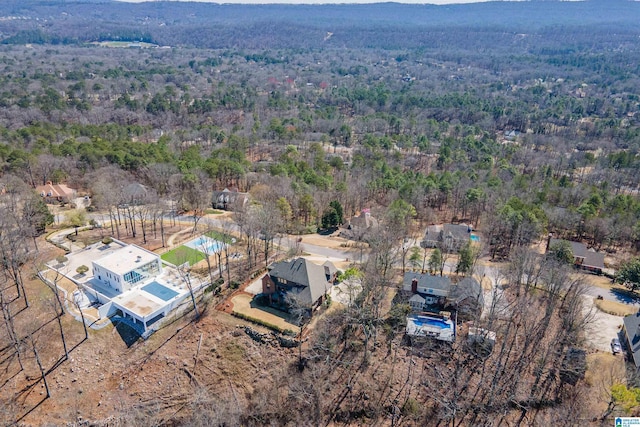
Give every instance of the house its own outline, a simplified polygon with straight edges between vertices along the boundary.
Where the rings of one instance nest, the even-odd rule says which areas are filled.
[[[465,224],[444,224],[442,225],[434,225],[427,227],[423,241],[421,243],[421,247],[426,248],[438,248],[450,252],[458,252],[464,245],[468,243],[471,237],[472,227]]]
[[[214,191],[212,197],[212,207],[215,209],[229,210],[231,211],[243,208],[249,202],[249,194],[226,188],[221,191]]]
[[[49,180],[45,185],[41,185],[36,187],[36,191],[44,198],[46,203],[50,204],[55,203],[70,203],[77,195],[76,190],[72,189],[67,186],[63,184],[54,184]]]
[[[108,243],[99,242],[66,255],[67,261],[61,264],[56,260],[48,262],[47,267],[66,277],[78,286],[78,291],[74,292],[74,298],[83,302],[84,306],[93,305],[92,310],[96,310],[99,318],[104,319],[118,316],[142,335],[146,336],[154,331],[161,320],[182,303],[190,294],[189,287],[195,292],[208,284],[207,278],[193,274],[186,277],[171,265],[164,265],[158,255],[137,246],[113,239]],[[86,274],[76,273],[82,267],[93,266]]]
[[[444,307],[451,291],[452,283],[448,277],[440,276],[433,276],[429,274],[424,274],[412,272],[406,272],[404,276],[403,285],[403,290],[411,293],[409,303],[413,311],[424,311],[435,306]]]
[[[135,245],[128,245],[119,250],[92,262],[94,276],[105,285],[109,286],[119,292],[125,292],[129,290],[139,282],[162,274],[162,267],[160,256]]]
[[[484,301],[482,287],[475,278],[467,277],[454,285],[448,277],[411,272],[407,272],[404,277],[403,284],[403,290],[410,295],[408,301],[413,312],[432,311],[439,311],[443,309],[455,311],[459,319],[472,319],[482,311]]]
[[[377,219],[373,217],[368,209],[365,209],[357,216],[352,217],[347,223],[344,230],[340,233],[342,237],[344,237],[348,239],[360,241],[367,232],[377,229],[379,224]]]
[[[378,220],[372,216],[371,217],[370,211],[367,209],[361,212],[359,216],[355,216],[348,221],[346,228],[350,230],[355,229],[367,229],[374,228],[378,227]]]
[[[592,249],[588,249],[587,246],[579,242],[568,241],[559,239],[549,238],[547,244],[547,252],[550,247],[563,242],[567,242],[570,244],[574,258],[574,265],[578,268],[592,272],[597,274],[601,274],[604,268],[604,254],[596,252]]]
[[[477,317],[482,311],[484,304],[484,297],[482,288],[479,282],[475,279],[471,277],[467,277],[454,285],[447,299],[447,308],[452,309],[456,311],[458,320],[471,320]]]
[[[336,267],[328,261],[321,265],[316,264],[303,258],[297,258],[290,261],[277,262],[271,265],[268,272],[262,279],[263,295],[268,296],[270,304],[278,308],[287,309],[291,306],[290,299],[295,299],[299,306],[307,308],[309,313],[323,302],[335,279],[337,271]]]
[[[127,185],[122,189],[121,197],[124,204],[135,206],[144,205],[150,197],[152,190],[148,187],[139,183],[135,182]]]
[[[623,327],[622,331],[625,348],[637,368],[640,368],[640,310],[636,314],[630,315],[623,318]]]

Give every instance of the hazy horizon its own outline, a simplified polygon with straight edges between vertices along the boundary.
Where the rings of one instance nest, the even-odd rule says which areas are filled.
[[[116,0],[116,1],[132,3],[148,3],[161,1],[182,2],[212,3],[223,4],[320,4],[362,4],[385,3],[388,1],[380,0]],[[392,2],[407,4],[420,4],[443,5],[464,4],[485,2],[492,1],[527,1],[525,0],[426,0],[395,0]]]

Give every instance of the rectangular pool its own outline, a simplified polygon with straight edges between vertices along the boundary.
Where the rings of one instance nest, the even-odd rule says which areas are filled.
[[[183,245],[196,250],[206,255],[211,255],[220,251],[223,246],[223,243],[217,240],[210,238],[206,236],[201,236],[184,244]]]
[[[415,314],[407,316],[407,320],[406,333],[411,336],[418,337],[430,337],[442,341],[453,342],[455,339],[455,323],[450,319]]]
[[[164,301],[168,301],[178,295],[179,293],[159,283],[154,281],[142,287],[141,289],[146,292],[154,296],[163,300]]]

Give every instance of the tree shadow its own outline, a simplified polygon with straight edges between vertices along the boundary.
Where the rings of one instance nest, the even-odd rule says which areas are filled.
[[[18,424],[26,417],[39,407],[44,401],[48,399],[48,397],[46,396],[41,400],[34,406],[24,414],[18,418],[17,419],[15,423],[16,425]]]
[[[8,378],[7,376],[2,384],[0,384],[0,389],[4,388],[4,386],[5,386],[22,371],[21,369],[17,369],[14,374],[9,376]],[[4,373],[8,373],[8,365],[7,368]]]
[[[66,355],[62,355],[45,373],[45,375],[49,375],[51,373],[63,363],[68,360]]]
[[[611,292],[615,297],[618,301],[627,304],[636,304],[640,303],[640,296],[636,292],[624,289],[616,288],[611,288]]]
[[[338,230],[338,227],[330,227],[332,228],[324,229],[318,229],[317,234],[323,236],[328,236],[332,234]]]

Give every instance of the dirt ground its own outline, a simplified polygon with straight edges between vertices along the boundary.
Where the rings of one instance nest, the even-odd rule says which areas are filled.
[[[622,355],[614,355],[606,353],[595,353],[587,355],[587,371],[585,377],[585,381],[590,387],[590,392],[589,399],[591,403],[591,412],[598,415],[604,413],[607,407],[607,402],[609,398],[608,392],[611,386],[625,381],[625,364]]]
[[[280,369],[296,363],[297,350],[278,348],[257,344],[242,331],[241,326],[248,325],[257,330],[261,328],[216,309],[225,306],[223,299],[229,295],[214,296],[207,302],[199,302],[204,313],[200,320],[193,322],[193,311],[170,322],[145,341],[130,341],[131,331],[124,325],[110,325],[100,330],[88,330],[89,337],[85,340],[82,325],[66,313],[61,319],[70,358],[65,358],[51,291],[34,276],[35,266],[44,260],[51,260],[64,252],[42,241],[40,257],[24,272],[26,291],[31,305],[26,309],[17,299],[12,305],[18,335],[25,337],[24,356],[24,370],[19,370],[17,359],[9,358],[0,363],[0,425],[9,425],[17,421],[24,426],[63,425],[83,420],[106,421],[128,412],[163,414],[181,416],[196,393],[209,393],[212,398],[227,398],[241,407],[247,403],[254,390],[274,381]],[[619,329],[621,318],[598,312],[590,338],[597,342],[598,353],[589,356],[588,378],[595,405],[601,405],[599,385],[622,358],[610,356],[609,342]],[[384,369],[389,367],[388,354],[382,350],[373,356],[371,388],[380,383],[377,378],[387,374]],[[51,397],[47,399],[34,355],[29,349],[27,337],[32,336],[47,374]],[[250,309],[249,296],[240,290],[230,300],[228,309]],[[330,237],[320,240],[310,236],[308,243],[339,248],[343,239]],[[407,367],[411,361],[399,346],[397,365],[399,371]],[[158,232],[156,236],[148,235],[147,248],[153,250],[162,247]],[[390,306],[395,290],[389,288],[385,301],[385,310]],[[94,239],[110,234],[110,229],[95,230]],[[121,236],[121,240],[139,244],[141,238]],[[167,236],[177,233],[181,227],[167,229]],[[400,389],[401,379],[394,379],[393,385]],[[6,331],[0,331],[0,338],[6,340]],[[182,242],[179,236],[173,244]]]
[[[47,398],[33,355],[24,359],[25,370],[20,371],[15,360],[2,364],[0,404],[3,409],[0,425],[10,425],[16,420],[24,426],[61,425],[86,419],[102,421],[131,410],[146,410],[153,406],[160,406],[156,410],[176,412],[200,382],[225,393],[235,390],[240,400],[249,393],[256,382],[253,372],[266,372],[269,367],[267,361],[283,357],[286,361],[291,350],[264,348],[257,349],[256,344],[236,327],[249,323],[212,309],[217,300],[200,304],[205,313],[197,323],[191,323],[193,312],[189,313],[169,324],[145,341],[126,342],[131,331],[122,325],[110,325],[100,330],[89,330],[89,338],[85,340],[82,325],[66,313],[61,319],[70,358],[65,358],[60,334],[51,303],[51,293],[40,281],[30,278],[26,285],[32,306],[16,314],[17,323],[16,328],[22,335],[32,334],[45,369],[50,371],[47,376],[51,397]],[[199,354],[196,367],[195,354]],[[34,331],[35,325],[41,325]]]
[[[333,234],[328,236],[324,236],[315,234],[305,235],[301,237],[303,243],[331,248],[340,248],[344,249],[346,244],[353,244],[354,242],[348,240],[337,236],[337,232]]]

